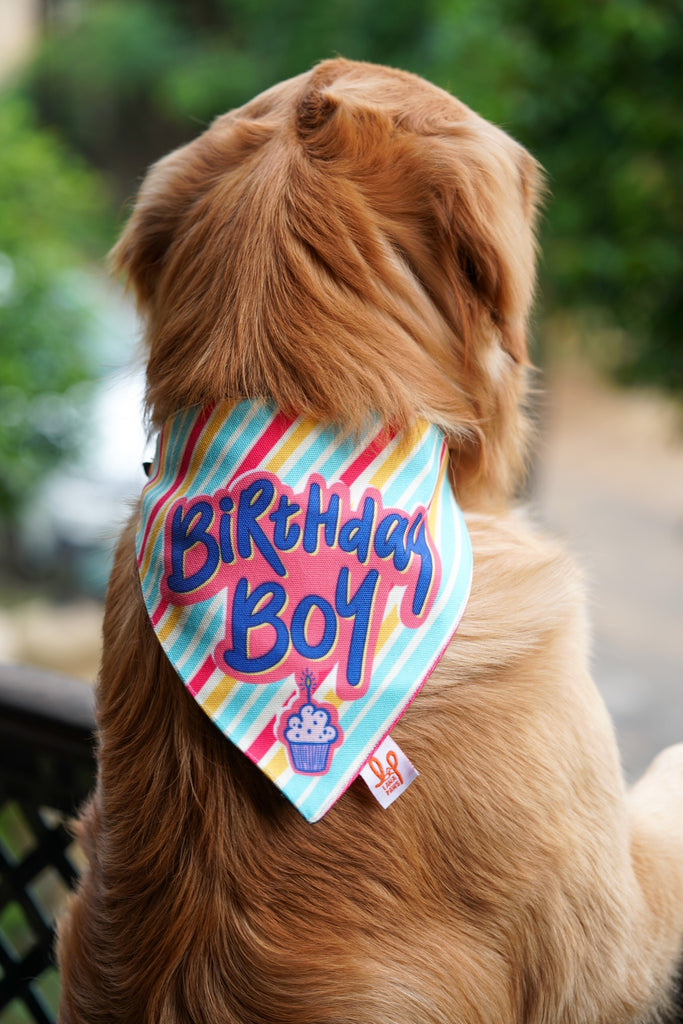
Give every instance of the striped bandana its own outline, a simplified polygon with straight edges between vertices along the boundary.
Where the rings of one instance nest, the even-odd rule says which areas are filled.
[[[162,647],[187,688],[218,728],[270,777],[308,821],[318,821],[350,785],[421,688],[450,641],[466,605],[472,576],[472,553],[467,531],[448,479],[448,450],[439,429],[424,422],[408,435],[394,434],[376,424],[356,442],[307,418],[289,419],[264,400],[180,412],[164,425],[143,497],[136,545],[141,585],[147,610]]]

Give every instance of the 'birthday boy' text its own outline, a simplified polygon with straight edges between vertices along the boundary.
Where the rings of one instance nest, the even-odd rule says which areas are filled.
[[[420,506],[411,513],[395,508],[384,508],[380,492],[371,486],[364,491],[356,508],[352,508],[349,487],[339,482],[329,485],[315,473],[302,493],[296,493],[268,471],[254,471],[212,494],[176,501],[165,518],[163,598],[174,605],[196,604],[226,591],[227,611],[225,634],[213,651],[215,663],[229,675],[250,683],[277,682],[311,664],[319,674],[338,664],[336,691],[341,699],[356,699],[367,693],[373,659],[390,592],[395,587],[404,588],[399,607],[400,620],[410,629],[419,626],[429,614],[439,588],[442,567],[430,534],[425,507]]]

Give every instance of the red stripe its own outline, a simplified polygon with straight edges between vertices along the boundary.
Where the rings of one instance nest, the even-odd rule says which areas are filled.
[[[191,693],[196,696],[199,691],[208,680],[217,667],[211,654],[205,660],[187,685]]]
[[[275,715],[245,752],[249,759],[256,764],[267,752],[276,741],[275,728],[277,719]]]
[[[348,486],[358,478],[367,468],[388,446],[396,435],[396,431],[390,430],[387,428],[381,431],[373,440],[356,458],[340,477],[341,481]]]
[[[156,627],[163,615],[169,604],[162,602],[155,610],[153,614],[150,617],[152,623],[154,627]]]
[[[201,410],[192,429],[186,445],[178,472],[170,488],[159,498],[147,520],[147,524],[140,549],[140,563],[142,562],[148,537],[155,517],[158,511],[180,484],[186,472],[199,437],[215,406],[208,406]]]
[[[294,421],[291,417],[285,416],[282,412],[278,412],[269,427],[256,440],[251,448],[247,453],[239,466],[232,475],[233,479],[257,467],[267,456],[276,443],[283,437]]]

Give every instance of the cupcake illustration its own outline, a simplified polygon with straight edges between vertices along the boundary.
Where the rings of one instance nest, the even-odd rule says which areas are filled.
[[[303,674],[303,683],[306,693],[305,701],[285,720],[284,738],[289,748],[291,763],[294,771],[304,774],[324,774],[328,769],[330,753],[340,734],[340,730],[332,721],[331,709],[311,701],[311,689],[315,680],[307,669]]]

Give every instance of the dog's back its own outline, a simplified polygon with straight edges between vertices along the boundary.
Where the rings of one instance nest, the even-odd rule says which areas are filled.
[[[98,787],[80,825],[90,866],[61,931],[62,1022],[369,1023],[638,1021],[662,1001],[683,933],[683,770],[668,763],[643,784],[658,795],[659,818],[639,809],[650,801],[625,796],[612,729],[589,675],[581,585],[565,556],[505,508],[524,456],[525,325],[533,288],[533,217],[539,173],[523,149],[441,91],[404,73],[339,60],[270,90],[152,169],[115,255],[147,315],[150,352],[148,402],[157,426],[179,408],[261,397],[354,434],[373,413],[398,430],[424,419],[441,427],[450,442],[452,479],[467,516],[474,554],[474,581],[466,613],[446,653],[392,734],[420,771],[420,779],[386,812],[358,780],[320,822],[311,826],[203,714],[179,681],[157,641],[140,593],[132,522],[122,538],[107,598],[99,705],[100,744]]]

